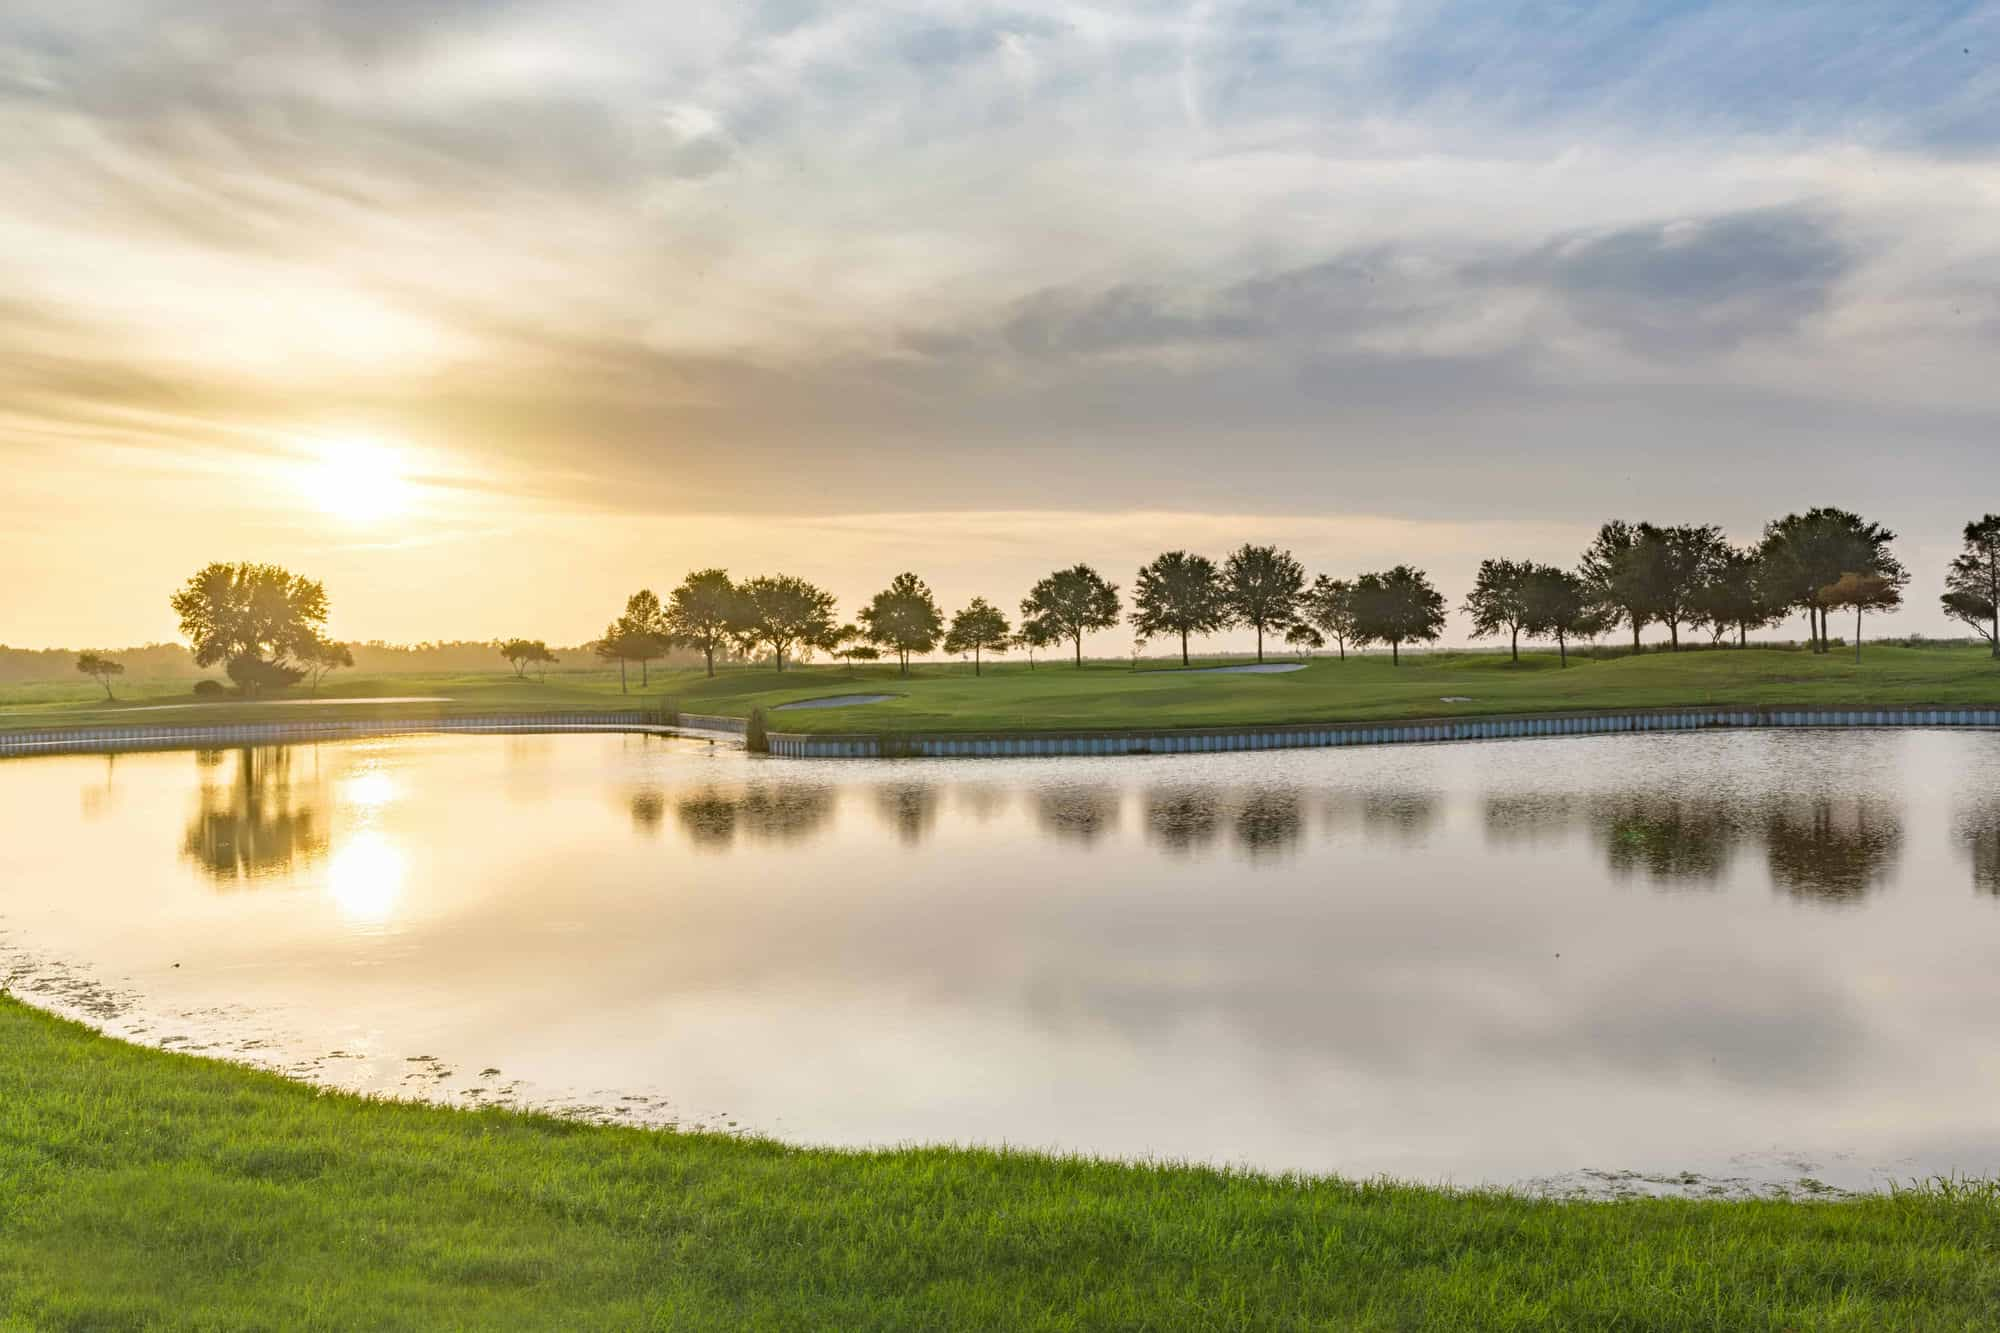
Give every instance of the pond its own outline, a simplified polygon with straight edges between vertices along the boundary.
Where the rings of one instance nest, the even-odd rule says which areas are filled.
[[[1865,1188],[1920,1175],[2000,1170],[2000,734],[1787,730],[1117,759],[815,762],[755,757],[724,744],[643,735],[441,736],[242,750],[0,760],[0,977],[17,994],[142,1042],[241,1058],[339,1087],[855,1145],[951,1141],[1586,1192]]]

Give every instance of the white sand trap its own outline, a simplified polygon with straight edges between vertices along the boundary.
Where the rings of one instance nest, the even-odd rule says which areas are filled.
[[[888,701],[899,696],[889,694],[847,694],[793,702],[775,706],[773,711],[832,708],[872,704]]]
[[[1303,663],[1264,663],[1185,669],[1181,674],[1210,673],[1270,674],[1293,672],[1305,669]]]

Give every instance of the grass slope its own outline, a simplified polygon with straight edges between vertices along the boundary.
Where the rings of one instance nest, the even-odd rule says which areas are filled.
[[[885,704],[776,713],[770,725],[788,731],[992,731],[1237,725],[1690,705],[2000,704],[2000,667],[1979,647],[1869,648],[1860,665],[1844,654],[1817,656],[1798,650],[1712,650],[1575,661],[1563,670],[1552,655],[1526,654],[1518,665],[1491,652],[1414,655],[1397,667],[1381,656],[1315,660],[1303,671],[1269,675],[1187,672],[1154,665],[1139,671],[1117,663],[989,665],[980,678],[958,665],[921,665],[903,678],[891,667],[728,668],[711,680],[694,670],[655,671],[647,688],[621,695],[615,673],[565,673],[540,683],[506,673],[335,678],[321,694],[340,703],[190,703],[183,683],[135,683],[128,700],[109,708],[84,685],[25,686],[0,695],[0,727],[130,724],[515,711],[604,710],[658,705],[669,698],[684,710],[745,716],[751,708],[840,693],[881,692],[898,696]],[[444,703],[380,705],[371,697],[440,694]],[[1444,703],[1444,696],[1469,696],[1470,703]]]
[[[1096,1329],[1402,1328],[1710,1330],[1991,1328],[2000,1305],[2000,1194],[1989,1186],[1945,1187],[1837,1202],[1543,1202],[1507,1196],[946,1149],[846,1153],[570,1123],[499,1111],[457,1111],[323,1094],[257,1071],[119,1044],[0,996],[0,1327],[25,1329],[224,1328],[835,1328]]]

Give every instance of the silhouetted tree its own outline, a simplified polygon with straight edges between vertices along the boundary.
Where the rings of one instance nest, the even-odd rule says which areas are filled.
[[[1524,584],[1535,567],[1531,562],[1502,559],[1486,559],[1481,562],[1472,591],[1467,596],[1463,609],[1473,620],[1474,638],[1509,633],[1511,660],[1519,663],[1519,637],[1526,624],[1527,615]]]
[[[665,612],[665,626],[674,640],[700,650],[705,657],[707,676],[715,676],[715,653],[730,641],[733,627],[742,619],[740,594],[726,572],[718,567],[690,572],[670,594]]]
[[[1862,616],[1866,610],[1892,611],[1901,605],[1901,590],[1895,583],[1881,575],[1850,573],[1818,592],[1820,606],[1832,610],[1852,607],[1856,615],[1855,659],[1858,664],[1861,657]]]
[[[1827,609],[1819,600],[1821,591],[1834,585],[1847,573],[1881,576],[1900,588],[1907,580],[1907,572],[1888,548],[1896,534],[1851,512],[1823,506],[1800,514],[1788,515],[1767,525],[1759,550],[1763,593],[1774,604],[1806,610],[1809,618],[1809,636],[1816,652],[1828,652]]]
[[[977,597],[955,615],[944,639],[945,650],[957,653],[972,652],[976,677],[981,673],[981,656],[984,651],[1004,653],[1013,641],[1010,624],[1002,612],[982,598]]]
[[[621,631],[617,639],[625,655],[624,660],[638,661],[642,668],[642,689],[649,684],[649,663],[667,653],[671,640],[665,610],[659,598],[649,589],[642,589],[629,597],[623,614],[617,622]]]
[[[1963,533],[1964,547],[1948,568],[1942,606],[1948,615],[1972,627],[1989,642],[1993,656],[2000,659],[2000,515],[1990,514],[1966,525]]]
[[[1353,585],[1350,581],[1335,579],[1323,574],[1317,576],[1301,600],[1300,613],[1326,636],[1338,644],[1340,657],[1344,660],[1346,647],[1354,632],[1353,605]]]
[[[1356,580],[1354,592],[1355,639],[1359,643],[1387,642],[1392,647],[1392,662],[1398,663],[1401,642],[1433,642],[1440,636],[1446,621],[1445,600],[1430,583],[1426,574],[1404,564],[1385,572],[1364,574]]]
[[[1567,667],[1567,643],[1573,638],[1586,637],[1603,631],[1609,614],[1593,600],[1593,590],[1582,577],[1553,565],[1527,564],[1519,580],[1517,595],[1520,601],[1521,629],[1535,639],[1553,639],[1558,645],[1560,666]]]
[[[1666,528],[1643,522],[1635,529],[1637,570],[1643,604],[1650,618],[1670,629],[1670,651],[1678,651],[1678,629],[1693,618],[1693,608],[1703,588],[1714,577],[1728,548],[1719,528],[1712,525],[1678,525]]]
[[[1015,644],[1027,650],[1029,669],[1034,671],[1036,664],[1034,655],[1035,649],[1050,647],[1061,641],[1057,631],[1049,624],[1026,620],[1014,635]]]
[[[1086,632],[1112,628],[1117,624],[1121,608],[1116,585],[1108,582],[1088,565],[1082,564],[1056,572],[1039,581],[1022,601],[1023,633],[1031,643],[1054,643],[1067,639],[1074,643],[1076,667],[1081,668],[1081,639]]]
[[[1301,619],[1290,622],[1285,626],[1284,637],[1287,646],[1303,652],[1309,658],[1312,651],[1324,647],[1326,642],[1325,636],[1316,626],[1305,620]]]
[[[500,656],[512,665],[518,678],[523,678],[529,666],[540,668],[559,660],[542,641],[519,638],[506,641],[500,646]]]
[[[1692,622],[1707,627],[1717,643],[1732,630],[1736,633],[1739,647],[1746,646],[1749,631],[1771,625],[1783,617],[1785,607],[1769,602],[1756,550],[1732,548],[1722,551],[1707,582],[1697,591],[1689,607]]]
[[[319,638],[301,654],[301,664],[309,678],[312,695],[316,696],[318,685],[327,674],[336,669],[353,667],[354,659],[350,648],[345,644]]]
[[[628,664],[637,659],[640,651],[651,651],[651,646],[633,642],[631,629],[622,617],[612,621],[600,638],[592,642],[590,646],[594,655],[605,662],[617,662],[620,671],[621,693],[629,693],[627,670]]]
[[[1214,563],[1204,556],[1183,551],[1164,552],[1138,571],[1133,597],[1134,609],[1130,621],[1145,636],[1178,635],[1184,667],[1189,664],[1188,639],[1191,634],[1209,634],[1225,626],[1229,620],[1221,577]]]
[[[170,600],[183,634],[189,638],[197,666],[207,667],[222,663],[231,679],[246,693],[255,694],[269,687],[295,683],[305,672],[292,663],[312,647],[327,616],[327,599],[322,585],[270,564],[217,562],[194,574]]]
[[[739,586],[742,597],[742,632],[752,644],[769,644],[773,650],[776,670],[783,672],[785,652],[796,643],[821,641],[833,623],[834,595],[792,575],[755,577]]]
[[[91,651],[85,651],[79,655],[76,664],[77,671],[94,679],[106,692],[107,700],[115,699],[111,681],[125,672],[125,666],[107,656]]]
[[[928,652],[936,646],[943,632],[943,616],[928,586],[914,573],[905,572],[895,577],[889,587],[876,595],[860,613],[859,619],[871,642],[898,654],[901,674],[907,675],[910,652]]]
[[[1289,552],[1273,547],[1246,544],[1228,557],[1222,571],[1223,605],[1230,621],[1250,626],[1256,631],[1257,662],[1263,662],[1263,640],[1266,629],[1283,630],[1297,617],[1298,605],[1305,588],[1305,569]]]
[[[1614,622],[1621,620],[1631,627],[1634,654],[1641,652],[1641,633],[1650,619],[1649,598],[1639,560],[1637,530],[1622,520],[1615,520],[1601,526],[1593,541],[1580,557],[1579,572],[1590,589],[1590,598],[1613,614]]]
[[[835,632],[835,645],[830,650],[847,662],[851,673],[853,665],[856,661],[872,662],[880,659],[882,652],[868,641],[866,634],[860,627],[850,622],[839,627]]]

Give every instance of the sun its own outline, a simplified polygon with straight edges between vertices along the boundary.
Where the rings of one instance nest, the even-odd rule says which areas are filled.
[[[371,439],[337,439],[315,445],[316,461],[308,466],[302,485],[308,497],[327,515],[353,523],[374,523],[398,516],[409,508],[411,487],[404,475],[405,459],[398,449]]]

